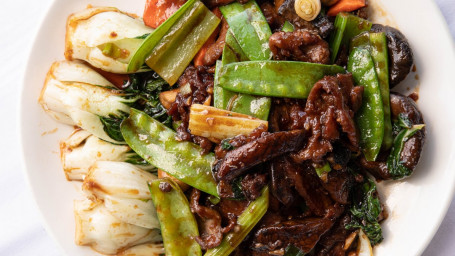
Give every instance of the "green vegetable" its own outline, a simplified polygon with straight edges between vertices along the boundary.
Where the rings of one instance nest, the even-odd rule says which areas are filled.
[[[107,117],[99,116],[101,122],[103,126],[103,129],[108,136],[112,139],[119,142],[125,141],[124,140],[120,130],[120,126],[121,122],[129,115],[127,113],[123,113],[123,114],[119,116],[113,115],[112,114]]]
[[[143,158],[156,167],[187,184],[211,195],[218,196],[216,185],[211,172],[212,164],[215,159],[214,154],[211,153],[201,156],[202,149],[196,144],[189,142],[177,141],[175,132],[149,116],[143,112],[131,108],[130,117],[124,120],[121,126],[121,132],[129,146]]]
[[[286,32],[292,32],[294,31],[294,27],[289,21],[285,21],[285,23],[284,23],[281,31]]]
[[[159,94],[164,91],[170,90],[171,88],[167,82],[154,72],[149,72],[145,73],[138,73],[129,75],[129,80],[128,85],[125,90],[128,94],[141,99],[140,101],[136,101],[134,104],[130,104],[131,107],[142,110],[147,114],[153,118],[159,121],[169,127],[172,127],[172,118],[167,114],[167,110],[161,105],[159,98]]]
[[[239,217],[238,217],[237,221],[238,229],[231,231],[225,235],[221,243],[218,247],[211,249],[207,250],[204,256],[228,256],[244,239],[247,235],[259,221],[267,211],[269,203],[269,191],[268,187],[265,187],[262,192],[262,195],[252,202],[249,205]]]
[[[221,5],[220,10],[228,23],[231,30],[240,47],[241,47],[243,51],[250,60],[263,60],[270,59],[272,55],[268,43],[269,38],[272,34],[271,30],[257,3],[253,0],[243,5],[237,2],[234,2],[228,5],[222,6]]]
[[[360,132],[360,144],[365,157],[369,161],[375,161],[376,158],[380,150],[384,135],[384,111],[381,94],[373,60],[368,50],[360,47],[352,49],[348,62],[348,71],[352,73],[354,79],[356,84],[364,86],[363,102],[361,107],[356,114],[355,118]]]
[[[215,79],[215,83],[227,90],[247,94],[272,97],[301,98],[306,98],[314,84],[326,75],[332,75],[345,72],[342,67],[334,65],[325,65],[312,63],[292,61],[250,61],[246,62],[234,63],[223,65],[218,68]]]
[[[303,256],[306,254],[304,253],[298,248],[291,244],[292,245],[288,245],[285,250],[284,256]]]
[[[220,21],[207,7],[198,0],[194,1],[191,0],[186,3],[172,16],[152,33],[143,43],[137,52],[138,58],[135,53],[127,70],[136,71],[139,66],[143,64],[144,59],[146,64],[156,72],[171,85],[175,83],[196,54],[218,25]],[[174,16],[179,18],[173,19]]]
[[[331,50],[331,59],[332,63],[334,63],[339,52],[344,47],[348,51],[351,39],[362,32],[371,30],[372,23],[366,20],[354,15],[345,13],[339,13],[336,17],[334,25],[335,27],[335,31],[330,38],[329,43]]]
[[[387,167],[389,172],[393,179],[400,179],[404,177],[409,176],[413,171],[402,164],[401,159],[401,155],[404,145],[404,143],[418,131],[424,128],[424,124],[418,125],[414,125],[412,127],[408,119],[406,121],[405,117],[400,115],[396,126],[402,127],[401,128],[394,140],[392,149],[390,154],[387,159]]]
[[[360,192],[353,198],[353,204],[350,209],[351,215],[351,222],[344,227],[347,229],[353,229],[362,228],[363,230],[370,240],[372,245],[378,244],[383,240],[382,231],[381,227],[378,222],[378,218],[382,210],[381,204],[377,195],[376,185],[373,180],[368,180],[359,187],[356,191]]]
[[[319,168],[315,168],[315,170],[318,176],[320,177],[325,174],[330,172],[331,170],[330,164],[327,162],[326,161],[325,165]]]
[[[260,97],[232,92],[224,89],[217,84],[215,80],[214,93],[214,106],[218,108],[227,110],[252,116],[263,120],[267,120],[271,105],[271,99],[264,97]],[[233,35],[229,32],[226,36],[226,43],[223,50],[222,61],[217,63],[216,69],[218,72],[222,65],[234,62],[246,61],[248,59],[241,49]]]
[[[382,150],[388,150],[392,146],[393,140],[391,116],[390,105],[389,80],[388,57],[387,39],[384,33],[380,33],[364,32],[352,39],[351,45],[351,49],[355,47],[367,47],[373,59],[376,73],[377,74],[383,103],[384,115],[384,135],[382,145]]]
[[[166,255],[180,256],[199,255],[203,255],[199,245],[194,239],[194,237],[199,236],[198,226],[195,218],[191,211],[188,201],[186,197],[181,190],[178,185],[168,178],[154,180],[149,183],[149,187],[152,200],[155,206],[160,224]],[[160,188],[160,184],[164,183],[168,183],[172,189],[167,192],[163,192]]]
[[[229,143],[229,139],[224,139],[226,140],[221,141],[221,148],[224,150],[231,150],[235,148]]]
[[[156,29],[146,37],[144,41],[136,52],[135,52],[128,65],[127,72],[134,72],[138,71],[145,62],[147,58],[152,52],[155,47],[168,32],[171,28],[179,19],[197,0],[189,0],[182,6],[172,15]]]

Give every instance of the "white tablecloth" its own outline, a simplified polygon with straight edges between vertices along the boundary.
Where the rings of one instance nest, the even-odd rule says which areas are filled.
[[[18,111],[19,91],[22,73],[32,39],[38,28],[40,21],[52,0],[19,0],[9,1],[3,0],[0,9],[0,76],[1,80],[0,86],[0,139],[0,225],[0,255],[16,255],[33,256],[44,255],[49,256],[62,254],[58,246],[50,237],[44,229],[35,204],[28,189],[20,163],[18,139]],[[453,201],[450,209],[435,237],[423,255],[428,256],[439,256],[455,255],[455,205]],[[449,24],[452,35],[455,37],[455,0],[436,0]]]

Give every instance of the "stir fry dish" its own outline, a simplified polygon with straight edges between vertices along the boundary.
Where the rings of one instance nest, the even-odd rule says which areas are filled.
[[[68,16],[64,60],[55,62],[49,70],[39,100],[44,110],[58,121],[75,127],[74,132],[60,144],[62,166],[68,181],[80,181],[85,199],[75,201],[76,244],[90,246],[99,253],[110,255],[202,255],[210,256],[247,255],[257,256],[340,255],[358,256],[373,255],[373,247],[385,240],[380,224],[389,214],[379,195],[376,181],[403,179],[412,174],[418,164],[425,140],[425,123],[414,99],[393,91],[394,87],[404,80],[413,66],[413,52],[406,38],[398,29],[368,21],[368,14],[372,11],[365,0],[181,0],[146,0],[143,18],[109,7],[90,7]]]

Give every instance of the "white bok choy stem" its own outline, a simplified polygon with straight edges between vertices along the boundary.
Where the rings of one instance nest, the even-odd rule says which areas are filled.
[[[84,180],[82,187],[84,192],[93,200],[103,200],[105,208],[114,216],[124,222],[151,229],[154,228],[159,229],[160,227],[155,208],[151,200],[150,192],[147,184],[158,177],[131,164],[123,162],[98,161],[90,168],[88,173]]]
[[[127,162],[134,164],[145,170],[150,170],[154,168],[139,156],[126,145],[118,145],[107,142],[100,139],[85,130],[76,129],[68,138],[60,142],[60,155],[63,169],[67,179],[71,181],[73,180],[82,181],[87,174],[90,167],[97,161],[104,161]]]
[[[159,230],[155,229],[149,229],[123,222],[113,216],[105,206],[99,202],[94,202],[86,199],[81,201],[74,201],[74,209],[76,224],[76,234],[75,241],[77,245],[83,245],[90,246],[98,252],[105,254],[116,254],[121,252],[127,248],[146,243],[152,243],[162,241]]]
[[[71,125],[76,125],[96,136],[104,140],[114,143],[121,143],[122,139],[121,134],[114,129],[112,129],[113,125],[129,113],[130,108],[127,104],[135,101],[137,99],[128,99],[124,92],[114,89],[114,86],[98,73],[89,67],[79,62],[60,61],[53,64],[48,73],[40,96],[39,101],[44,110],[58,121]]]
[[[142,43],[146,35],[153,32],[152,28],[145,26],[142,20],[112,7],[96,7],[94,8],[89,8],[71,15],[67,21],[65,49],[65,56],[68,60],[79,59],[86,61],[93,66],[112,73],[127,73],[127,67],[131,58]]]
[[[165,253],[164,247],[162,243],[160,244],[156,244],[150,243],[148,244],[144,244],[135,246],[128,249],[117,254],[117,256],[157,256],[164,255]]]

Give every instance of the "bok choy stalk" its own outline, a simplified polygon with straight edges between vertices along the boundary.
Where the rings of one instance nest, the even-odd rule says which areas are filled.
[[[141,19],[134,18],[116,8],[110,7],[97,7],[95,8],[89,8],[80,12],[73,14],[68,18],[67,25],[65,48],[65,56],[68,60],[79,59],[86,61],[93,66],[112,73],[127,73],[127,66],[132,56],[143,42],[145,36],[153,32],[153,29],[144,25]]]
[[[198,0],[189,0],[176,12],[153,32],[149,35],[135,53],[128,66],[128,71],[135,72],[145,63],[156,72],[171,85],[175,83],[196,54],[219,24],[220,19],[213,14],[203,3]]]
[[[121,252],[116,255],[119,256],[161,256],[165,254],[165,250],[164,249],[163,244],[159,243],[160,244],[151,243],[147,243],[149,244],[145,244],[137,245]]]
[[[128,163],[120,162],[97,161],[90,169],[84,180],[82,187],[83,191],[87,194],[89,198],[94,198],[98,200],[103,200],[105,208],[115,217],[121,221],[127,223],[149,229],[159,229],[159,223],[157,217],[155,208],[150,198],[150,192],[148,189],[147,182],[157,179],[154,175]]]
[[[193,104],[190,110],[189,129],[192,134],[205,137],[214,142],[218,143],[225,139],[233,137],[240,134],[247,135],[251,133],[255,129],[262,125],[268,128],[268,122],[250,116],[203,105],[197,104]]]
[[[39,100],[44,110],[58,121],[71,125],[76,125],[98,137],[109,142],[116,143],[120,143],[123,139],[118,129],[119,122],[126,116],[130,108],[128,105],[137,100],[133,98],[128,98],[125,92],[113,89],[113,85],[92,69],[85,65],[77,62],[62,61],[53,63],[48,73]]]
[[[74,207],[76,230],[75,241],[77,245],[83,245],[90,246],[97,252],[105,254],[116,254],[122,251],[126,248],[146,243],[160,242],[162,240],[158,229],[149,229],[130,224],[122,221],[113,216],[109,210],[103,205],[101,201],[93,201],[86,199],[81,201],[74,201]]]
[[[102,140],[88,132],[77,128],[68,138],[60,142],[60,155],[63,169],[68,180],[77,180],[82,181],[87,174],[90,167],[97,161],[109,161],[128,162],[140,166],[142,169],[147,170],[154,168],[138,155],[127,145],[116,145]]]

